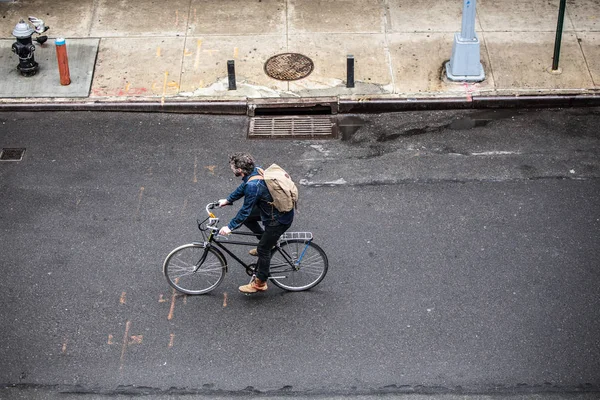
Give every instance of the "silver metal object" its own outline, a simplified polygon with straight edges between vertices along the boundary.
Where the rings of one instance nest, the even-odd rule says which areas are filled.
[[[454,81],[479,82],[485,80],[485,73],[482,65],[480,61],[480,44],[475,30],[476,0],[463,0],[462,28],[460,33],[455,33],[451,59],[446,64],[446,74],[448,79]]]

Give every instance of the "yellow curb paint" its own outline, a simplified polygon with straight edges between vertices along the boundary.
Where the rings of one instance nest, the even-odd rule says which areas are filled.
[[[164,298],[163,294],[161,294],[158,301],[160,303],[167,302],[168,300]]]
[[[211,165],[209,166],[205,166],[205,168],[209,170],[209,172],[213,175],[215,174],[215,170],[216,166],[215,165]]]
[[[223,305],[224,308],[227,307],[227,301],[228,297],[226,292],[224,292],[224,296]]]
[[[156,53],[156,57],[161,57],[161,48],[159,47],[157,47]]]
[[[170,348],[172,348],[174,344],[174,338],[175,336],[172,332],[170,335],[170,338],[168,346]]]
[[[108,344],[110,345],[114,344],[114,340],[113,335],[109,334],[108,337],[107,345]]]
[[[233,58],[236,59],[238,58],[239,50],[238,52],[238,47],[234,47],[234,53]]]
[[[120,304],[126,304],[126,292],[122,292],[122,294],[120,298]]]

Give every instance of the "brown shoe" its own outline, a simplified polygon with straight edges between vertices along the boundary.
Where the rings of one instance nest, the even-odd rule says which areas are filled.
[[[239,287],[239,291],[243,293],[255,293],[260,291],[264,291],[268,290],[267,283],[262,281],[255,277],[253,277],[249,284],[245,285]]]
[[[248,251],[249,255],[255,256],[256,258],[258,255],[258,253],[257,248],[254,248]]]

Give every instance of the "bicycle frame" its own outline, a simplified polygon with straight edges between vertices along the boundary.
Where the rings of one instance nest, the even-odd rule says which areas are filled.
[[[254,271],[251,264],[247,264],[226,247],[225,244],[251,246],[255,247],[259,243],[245,241],[223,240],[218,239],[219,228],[217,226],[219,219],[209,210],[215,207],[218,203],[209,203],[206,207],[208,217],[203,221],[198,220],[198,225],[205,240],[203,243],[195,242],[204,245],[205,250],[199,261],[197,262],[195,272],[205,260],[208,253],[208,249],[214,246],[222,250],[244,267],[248,275],[252,275]],[[312,239],[312,233],[309,238],[305,238],[306,245],[295,263],[292,257],[286,252],[281,250],[280,243],[281,237],[274,248],[280,253],[287,264],[295,270],[298,270],[301,261]],[[257,238],[261,236],[252,232],[231,232],[230,235],[253,236]],[[210,232],[207,239],[205,231],[207,230]],[[207,225],[203,226],[206,221],[209,221]],[[226,270],[227,272],[228,263],[226,263]]]
[[[227,248],[225,244],[251,246],[255,247],[258,243],[254,242],[240,241],[236,241],[232,240],[222,241],[217,238],[215,231],[211,230],[208,240],[204,242],[205,250],[204,254],[198,262],[197,267],[201,265],[208,253],[208,249],[213,246],[214,246],[222,250],[244,267],[249,276],[255,271],[252,268],[252,264],[247,264]],[[307,247],[311,240],[307,240],[307,244],[297,262],[294,262],[287,252],[282,251],[278,244],[276,245],[276,249],[283,257],[290,267],[297,269]],[[251,236],[257,237],[260,235],[250,232],[231,232],[232,235]]]

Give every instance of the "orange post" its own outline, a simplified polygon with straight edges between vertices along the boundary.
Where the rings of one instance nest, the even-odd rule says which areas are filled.
[[[57,38],[55,41],[59,72],[60,76],[60,84],[65,86],[71,84],[70,76],[66,46],[64,38]]]

